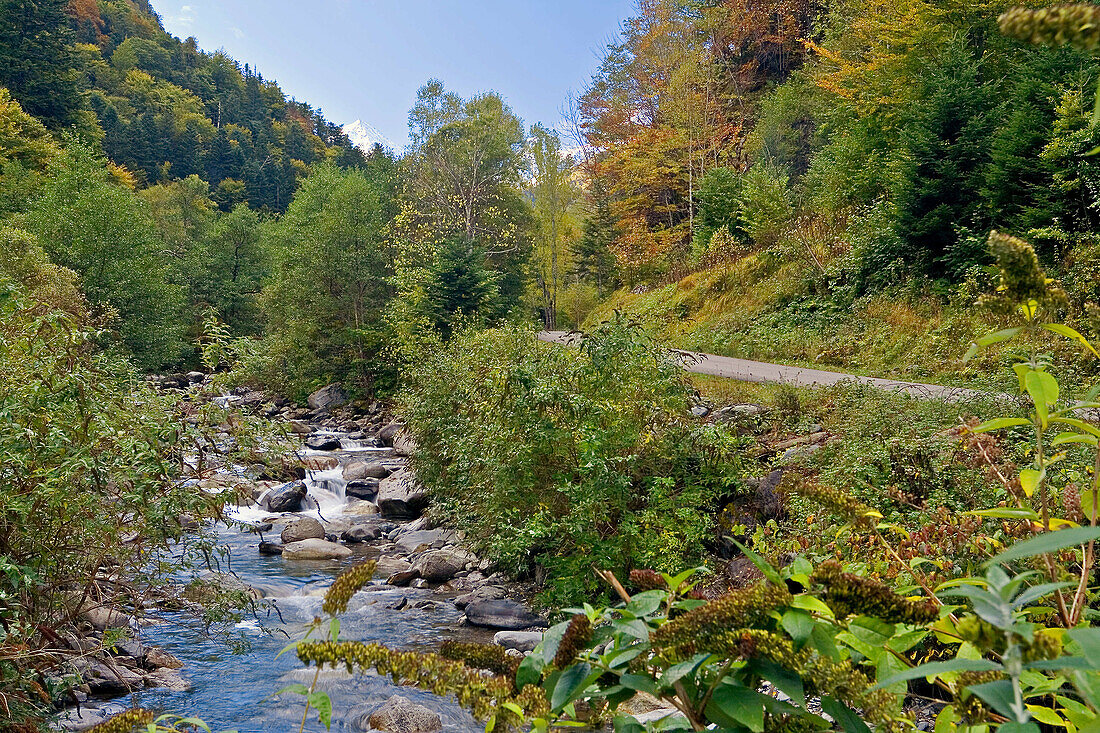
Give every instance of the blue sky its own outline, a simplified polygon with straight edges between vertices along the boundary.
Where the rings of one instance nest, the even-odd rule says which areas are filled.
[[[529,126],[537,121],[553,126],[560,124],[560,110],[568,92],[580,92],[597,66],[603,47],[616,36],[622,20],[632,14],[632,0],[151,0],[169,32],[181,37],[195,36],[201,48],[210,51],[222,49],[241,62],[254,65],[267,78],[276,78],[286,93],[321,109],[329,120],[343,124],[361,117],[401,148],[407,143],[407,115],[419,87],[434,76],[464,97],[488,89],[500,93]]]

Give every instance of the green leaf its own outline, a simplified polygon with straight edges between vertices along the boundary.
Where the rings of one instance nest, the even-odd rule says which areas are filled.
[[[319,720],[324,725],[326,729],[330,729],[333,709],[332,703],[328,694],[322,691],[315,691],[308,696],[308,704],[317,710]]]
[[[1028,468],[1021,470],[1019,477],[1020,485],[1026,497],[1031,497],[1039,486],[1044,476],[1042,471]]]
[[[838,700],[827,696],[821,696],[821,702],[822,710],[840,724],[841,729],[848,733],[871,733],[869,728],[859,715]]]
[[[773,662],[756,659],[752,663],[752,669],[763,679],[772,683],[774,687],[787,695],[797,706],[805,707],[805,695],[803,681],[797,673]]]
[[[984,567],[990,567],[1020,559],[1053,552],[1083,544],[1096,539],[1100,538],[1100,527],[1093,527],[1079,527],[1048,532],[1014,544],[998,555],[985,563]]]
[[[792,601],[791,606],[812,612],[816,612],[831,618],[834,616],[833,611],[821,600],[813,596],[803,594],[795,596]]]
[[[1085,421],[1076,418],[1060,417],[1056,417],[1051,421],[1057,423],[1066,424],[1077,428],[1082,431],[1100,438],[1100,428]]]
[[[964,361],[969,361],[977,354],[979,350],[988,346],[1008,340],[1017,334],[1021,329],[1021,327],[1015,327],[982,336],[973,343],[964,357]]]
[[[709,659],[711,655],[706,653],[701,653],[695,655],[692,659],[673,665],[664,671],[660,678],[660,682],[663,686],[670,687],[680,680],[687,676],[693,676],[700,667]]]
[[[624,611],[640,618],[649,616],[659,609],[667,597],[667,592],[662,590],[650,590],[633,596],[630,602],[626,604]]]
[[[985,517],[995,518],[1028,520],[1037,521],[1041,519],[1040,515],[1032,509],[1026,508],[1021,508],[1000,507],[988,509],[968,511],[966,514]]]
[[[581,691],[592,668],[588,663],[580,663],[566,669],[559,677],[553,691],[551,698],[551,706],[553,710],[559,711],[566,705],[574,700],[577,693]]]
[[[1097,668],[1100,669],[1100,628],[1079,628],[1067,631],[1066,636],[1074,642],[1081,648],[1082,654],[1087,660]]]
[[[1010,719],[1014,717],[1013,708],[1015,701],[1012,683],[1009,679],[997,680],[967,687],[967,690],[984,701],[996,712]]]
[[[744,726],[754,733],[762,733],[764,724],[764,708],[766,696],[756,691],[740,686],[727,683],[723,683],[716,688],[706,708],[705,713],[709,719],[724,727],[735,729],[740,726]]]
[[[340,626],[340,622],[339,618],[333,617],[330,622],[330,640],[334,642],[338,641],[339,637]]]
[[[643,674],[625,674],[620,676],[619,683],[630,689],[656,696],[659,692],[655,683],[651,677]]]
[[[1022,723],[1011,721],[1001,725],[997,729],[998,733],[1042,733],[1038,725],[1032,722]]]
[[[307,695],[310,693],[308,686],[300,683],[296,683],[287,686],[279,690],[275,695],[281,695],[285,693],[292,693],[302,695]]]
[[[781,618],[780,622],[783,628],[795,642],[798,647],[801,647],[809,638],[813,630],[814,624],[814,620],[810,614],[802,610],[794,609],[788,609]]]
[[[1031,396],[1041,423],[1046,427],[1049,419],[1049,407],[1057,403],[1059,395],[1059,388],[1057,382],[1052,375],[1044,371],[1031,370],[1027,374],[1025,380],[1026,391]]]
[[[1006,428],[1027,425],[1031,425],[1031,421],[1025,418],[1019,418],[1001,417],[984,422],[977,427],[973,428],[972,432],[979,433],[983,433]]]
[[[545,663],[539,655],[533,654],[526,656],[520,664],[516,673],[516,685],[517,689],[521,690],[528,685],[536,685],[540,682],[542,673]]]
[[[1068,432],[1063,432],[1050,441],[1050,446],[1057,446],[1067,444],[1085,444],[1095,446],[1099,445],[1097,436]]]
[[[1100,354],[1084,336],[1074,329],[1063,324],[1044,324],[1042,328],[1077,342],[1083,345],[1094,355],[1100,359]]]
[[[777,570],[761,556],[738,541],[733,540],[734,544],[746,555],[761,572],[770,583],[777,585],[782,585],[783,581]]]
[[[883,680],[875,685],[875,689],[888,687],[896,683],[920,678],[933,677],[949,673],[971,671],[997,671],[1003,668],[999,665],[986,659],[965,659],[957,658],[947,661],[930,663],[917,666]]]

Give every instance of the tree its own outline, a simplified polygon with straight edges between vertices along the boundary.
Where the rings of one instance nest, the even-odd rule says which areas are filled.
[[[168,266],[147,205],[130,190],[113,180],[106,160],[86,145],[69,138],[62,154],[53,162],[37,196],[30,204],[24,220],[28,231],[36,235],[54,263],[77,271],[89,301],[103,312],[117,313],[114,323],[123,346],[141,369],[152,370],[178,363],[189,348],[184,339],[183,296],[181,288],[170,281]]]
[[[262,298],[274,357],[271,376],[278,385],[300,393],[334,378],[344,379],[366,390],[387,370],[379,358],[388,343],[384,314],[394,291],[389,279],[394,270],[394,253],[383,235],[385,225],[379,185],[362,170],[343,171],[328,163],[315,167],[296,193],[284,217],[266,226],[265,245],[272,258],[272,280]]]
[[[220,319],[228,325],[233,333],[244,335],[256,335],[262,331],[262,315],[259,305],[259,298],[268,268],[267,258],[261,242],[261,223],[258,214],[242,203],[235,206],[231,212],[218,218],[208,245],[209,270],[214,277],[209,281],[211,285],[205,300],[214,307]]]
[[[532,192],[536,219],[538,224],[533,255],[533,263],[536,283],[541,292],[543,325],[549,330],[557,327],[557,303],[564,276],[569,270],[569,262],[575,233],[570,214],[570,210],[576,199],[576,191],[571,178],[573,167],[571,158],[562,155],[560,138],[556,134],[539,124],[531,129]]]
[[[72,39],[68,17],[66,13],[67,0],[0,0],[0,86],[7,87],[28,113],[43,120],[49,127],[61,127],[72,123],[81,105],[77,84],[76,62],[71,45]]]

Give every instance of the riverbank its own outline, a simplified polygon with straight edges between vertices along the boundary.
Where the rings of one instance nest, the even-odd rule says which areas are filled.
[[[88,678],[74,700],[80,704],[61,715],[56,727],[71,731],[85,730],[127,706],[139,705],[204,718],[214,729],[234,728],[242,732],[270,730],[272,716],[297,721],[304,703],[296,695],[272,695],[304,674],[292,654],[274,659],[289,639],[299,638],[320,609],[322,595],[337,574],[366,559],[378,562],[375,580],[356,595],[342,619],[341,638],[377,642],[401,649],[435,649],[445,639],[490,642],[499,631],[534,630],[546,625],[525,606],[531,587],[512,581],[463,546],[461,534],[437,526],[421,514],[427,503],[407,464],[410,442],[399,424],[390,419],[379,402],[351,405],[335,385],[312,396],[306,409],[259,392],[240,390],[214,398],[230,409],[258,414],[286,428],[285,455],[268,457],[264,465],[220,465],[192,479],[197,490],[231,493],[238,498],[226,511],[227,523],[195,529],[226,550],[214,565],[199,573],[177,576],[180,597],[204,600],[220,592],[241,593],[253,601],[250,611],[230,629],[244,651],[237,654],[197,622],[204,609],[194,601],[173,612],[166,603],[149,608],[141,625],[134,621],[134,639],[121,642],[117,650],[149,649],[140,657],[111,656],[123,670],[139,666],[144,658],[173,658],[181,669],[168,684],[127,675],[123,686],[93,686]],[[422,715],[417,705],[439,718],[440,729],[458,731],[481,729],[465,711],[444,700],[372,679],[327,674],[322,684],[347,728],[370,724],[370,716],[399,692],[416,704],[402,715]],[[161,388],[191,395],[202,393],[204,376],[192,374],[158,379]],[[504,634],[501,643],[520,638],[530,648],[530,636]],[[286,473],[290,481],[274,481],[272,465]],[[104,645],[102,633],[86,643]],[[111,634],[126,636],[118,625]]]

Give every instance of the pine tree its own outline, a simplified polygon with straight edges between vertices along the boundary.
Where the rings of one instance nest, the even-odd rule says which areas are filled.
[[[5,86],[28,113],[37,117],[50,127],[61,127],[72,123],[81,104],[77,83],[76,59],[72,51],[70,23],[65,11],[67,0],[0,0],[0,86]]]

